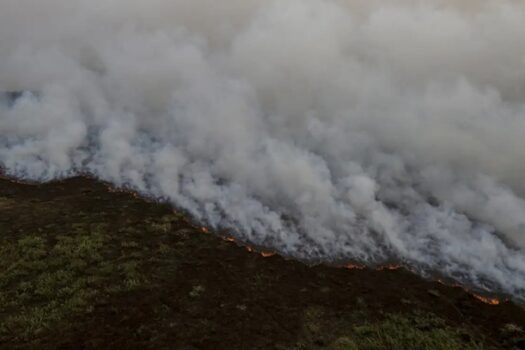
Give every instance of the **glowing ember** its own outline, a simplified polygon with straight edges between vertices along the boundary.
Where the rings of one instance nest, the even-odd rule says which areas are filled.
[[[392,265],[385,265],[378,268],[379,271],[387,270],[391,270],[392,271],[397,270],[402,268],[402,266],[400,265],[390,264]]]
[[[238,242],[234,237],[225,236],[220,237],[225,241],[235,243],[243,247],[249,252],[252,253],[256,253],[261,255],[262,257],[266,258],[271,257],[277,254],[278,253],[267,251],[259,251],[248,245],[242,242]],[[205,232],[209,232],[208,230],[204,231],[204,227],[200,228]]]
[[[265,258],[271,257],[277,254],[273,252],[260,252],[260,255]]]
[[[481,296],[476,294],[472,294],[475,298],[486,304],[493,305],[498,305],[502,302],[500,300],[496,298],[492,298]]]
[[[366,267],[362,265],[353,264],[349,264],[344,266],[345,268],[353,270],[357,269],[358,270],[362,270],[366,268]]]
[[[201,227],[201,231],[204,233],[209,233],[209,229],[205,227]]]
[[[500,305],[502,301],[500,299],[482,296],[474,293],[464,286],[461,285],[457,283],[448,283],[440,279],[435,280],[440,284],[451,287],[460,288],[471,295],[478,300],[486,304],[497,306],[495,305]]]

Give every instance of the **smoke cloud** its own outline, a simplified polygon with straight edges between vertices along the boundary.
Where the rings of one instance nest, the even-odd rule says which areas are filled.
[[[47,180],[88,172],[98,177],[171,202],[216,227],[231,227],[239,237],[299,258],[330,261],[355,260],[371,265],[396,259],[423,272],[438,271],[464,283],[525,299],[525,44],[525,3],[511,0],[374,0],[74,0],[2,0],[0,7],[0,125],[0,164],[9,174],[26,179]]]

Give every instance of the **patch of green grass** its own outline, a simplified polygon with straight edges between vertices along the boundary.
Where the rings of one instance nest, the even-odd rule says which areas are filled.
[[[409,315],[393,314],[386,315],[382,320],[372,321],[370,315],[363,317],[360,322],[351,315],[335,324],[330,323],[330,318],[325,315],[322,308],[310,307],[305,312],[303,324],[303,331],[295,345],[287,350],[303,350],[314,349],[337,350],[472,350],[493,349],[483,343],[474,341],[468,329],[451,328],[441,319],[431,314],[422,314],[418,313]]]
[[[409,317],[400,315],[390,315],[384,320],[377,323],[371,323],[360,326],[355,326],[349,336],[338,339],[331,348],[339,350],[378,350],[389,349],[412,350],[475,350],[488,349],[483,344],[462,340],[460,331],[446,326],[442,320],[431,315],[421,316],[413,316]],[[464,330],[463,334],[468,334]]]
[[[76,313],[89,311],[89,306],[100,293],[95,287],[96,282],[101,281],[105,276],[99,272],[95,273],[89,273],[90,268],[97,267],[103,264],[101,252],[104,241],[104,236],[97,234],[92,235],[57,236],[53,243],[43,237],[32,235],[20,239],[16,241],[2,240],[0,251],[1,268],[0,273],[0,287],[2,294],[0,301],[0,308],[4,311],[0,324],[0,337],[29,339],[41,332],[52,327],[57,323]]]
[[[112,294],[130,291],[141,288],[147,280],[141,270],[140,262],[118,251],[114,251],[104,226],[96,225],[84,225],[80,223],[71,225],[71,235],[54,235],[52,239],[44,234],[26,236],[17,240],[0,239],[0,260],[2,268],[0,272],[0,309],[4,311],[0,315],[0,337],[28,341],[47,329],[56,328],[62,323],[78,315],[92,312],[95,305],[108,299]]]

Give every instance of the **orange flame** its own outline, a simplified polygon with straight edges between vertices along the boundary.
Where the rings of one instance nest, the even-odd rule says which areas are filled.
[[[460,288],[475,298],[483,303],[494,306],[499,305],[503,302],[499,299],[498,298],[488,297],[477,294],[474,293],[464,286],[458,283],[448,283],[440,279],[435,280],[441,284],[445,286],[448,286],[456,288]],[[508,299],[504,300],[503,301],[507,301]]]
[[[241,246],[247,251],[251,253],[256,253],[260,255],[264,258],[268,258],[277,255],[277,253],[269,251],[259,251],[252,247],[242,242],[239,243],[239,241],[233,237],[229,236],[222,236],[221,238],[225,241],[229,242],[236,243]],[[204,231],[204,227],[200,229]],[[210,232],[206,230],[205,232]]]
[[[348,264],[344,266],[345,268],[353,270],[362,270],[366,268],[366,267],[362,265],[352,264]]]
[[[473,296],[480,301],[486,304],[491,305],[497,305],[501,304],[501,302],[500,300],[496,298],[492,298],[486,297],[472,293]]]
[[[265,258],[271,257],[276,255],[276,253],[272,252],[267,252],[263,251],[259,253],[261,254],[260,255]]]

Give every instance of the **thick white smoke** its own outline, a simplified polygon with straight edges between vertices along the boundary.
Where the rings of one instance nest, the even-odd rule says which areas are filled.
[[[268,245],[290,255],[308,259],[352,259],[372,264],[394,259],[427,271],[437,270],[460,281],[525,298],[525,18],[525,3],[511,0],[224,0],[1,0],[0,5],[0,91],[28,91],[17,99],[4,95],[0,108],[0,165],[14,176],[43,180],[84,172],[169,200],[214,225],[235,228],[239,235],[255,244]]]

